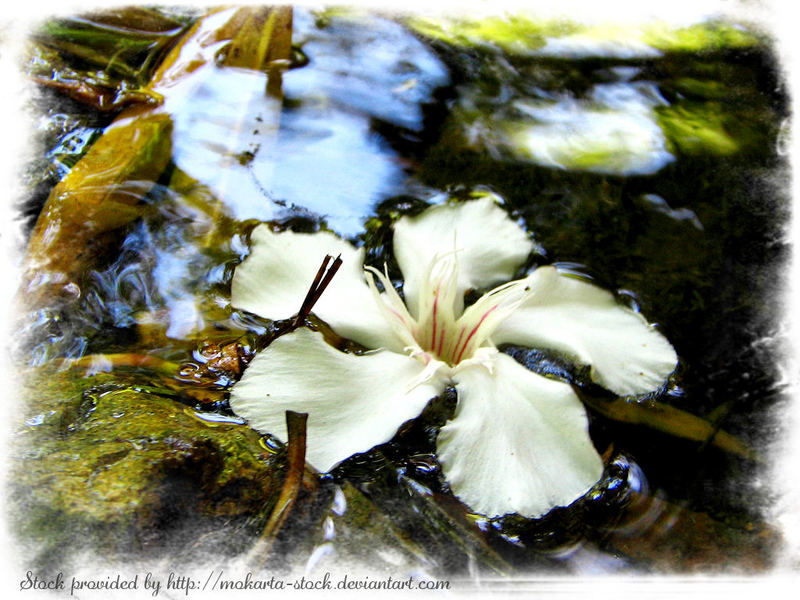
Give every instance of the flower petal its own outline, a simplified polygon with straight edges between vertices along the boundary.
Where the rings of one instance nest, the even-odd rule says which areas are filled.
[[[494,344],[510,343],[531,347],[554,349],[572,356],[581,364],[591,366],[591,379],[619,395],[632,395],[650,392],[658,388],[674,370],[677,362],[675,350],[665,338],[651,327],[641,315],[617,303],[611,293],[584,281],[560,274],[552,267],[540,267],[528,278],[534,292],[528,300],[499,325],[492,336]]]
[[[452,205],[441,205],[433,206],[415,218],[403,217],[394,226],[394,252],[404,276],[404,292],[410,312],[418,318],[418,294],[427,268],[436,255],[442,256],[457,250],[458,267],[459,271],[457,288],[459,295],[472,288],[485,288],[502,281],[507,281],[524,262],[533,248],[533,244],[524,230],[511,220],[505,211],[497,205],[490,195],[478,200]]]
[[[235,270],[232,283],[232,305],[274,320],[290,318],[297,313],[326,254],[342,257],[342,265],[311,311],[328,323],[338,334],[371,348],[401,349],[401,345],[377,306],[366,282],[363,267],[364,249],[357,250],[345,241],[328,232],[305,234],[288,231],[274,232],[265,224],[253,230],[251,237],[251,253]]]
[[[505,354],[497,354],[493,359],[493,374],[481,365],[471,365],[458,371],[454,378],[458,395],[458,404],[454,418],[441,429],[437,441],[437,455],[453,492],[476,512],[492,517],[513,513],[537,518],[557,506],[566,506],[584,494],[600,479],[603,469],[602,461],[589,438],[587,413],[569,385],[543,377],[530,371]]]
[[[391,439],[403,423],[418,416],[430,400],[442,391],[444,384],[437,379],[414,386],[424,368],[421,362],[409,357],[386,351],[380,351],[360,356],[341,352],[324,342],[321,334],[304,328],[280,337],[255,357],[231,392],[230,405],[236,414],[246,419],[254,429],[286,440],[285,410],[308,413],[307,432],[307,461],[320,471],[327,472],[341,461],[356,453],[364,452]]]

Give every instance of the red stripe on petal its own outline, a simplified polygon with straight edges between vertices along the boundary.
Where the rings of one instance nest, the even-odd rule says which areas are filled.
[[[464,344],[460,351],[456,360],[456,364],[460,362],[463,355],[470,341],[480,327],[483,322],[489,314],[495,310],[499,305],[496,304],[484,313],[479,321],[471,331],[464,343]]]

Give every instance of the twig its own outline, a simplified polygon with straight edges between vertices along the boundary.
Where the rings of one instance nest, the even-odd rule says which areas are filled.
[[[306,426],[308,414],[286,411],[286,418],[288,434],[287,446],[288,454],[288,462],[286,476],[277,501],[260,537],[248,554],[247,563],[257,570],[264,565],[278,533],[284,525],[296,501],[304,479],[306,444]]]
[[[329,267],[329,263],[332,259],[331,255],[326,255],[311,285],[296,317],[293,323],[293,328],[300,327],[305,321],[314,306],[330,283],[333,277],[341,266],[342,262],[341,255],[338,256]]]
[[[152,369],[169,376],[175,375],[179,369],[179,364],[153,356],[134,353],[114,353],[110,354],[93,354],[74,359],[61,359],[61,366],[68,368],[83,368],[96,369],[100,371],[122,367],[143,368]]]
[[[642,403],[630,402],[624,399],[606,400],[587,394],[579,393],[580,399],[588,406],[600,414],[615,421],[645,426],[678,437],[703,443],[703,447],[708,444],[756,462],[763,462],[761,456],[741,440],[721,429],[718,424],[714,424],[702,418],[663,403]]]

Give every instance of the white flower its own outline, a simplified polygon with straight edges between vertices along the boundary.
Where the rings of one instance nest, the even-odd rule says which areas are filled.
[[[671,345],[637,313],[617,303],[611,293],[547,267],[538,268],[528,277],[498,286],[464,309],[464,293],[508,281],[533,249],[528,236],[488,197],[476,201],[431,207],[416,218],[402,217],[394,226],[394,253],[404,276],[404,303],[385,274],[362,266],[365,252],[330,234],[276,233],[264,225],[252,231],[252,252],[235,271],[232,287],[232,305],[272,319],[290,319],[298,310],[323,257],[341,253],[343,265],[312,310],[341,335],[376,351],[360,355],[343,353],[326,343],[320,333],[303,328],[278,338],[256,356],[230,394],[231,408],[254,428],[286,440],[285,410],[308,412],[307,460],[324,473],[346,458],[392,439],[401,424],[418,416],[431,398],[453,384],[459,397],[454,415],[437,436],[437,456],[453,492],[476,512],[492,517],[514,512],[534,518],[581,497],[602,476],[603,464],[589,437],[585,410],[569,384],[535,374],[495,347],[503,343],[557,350],[590,367],[593,380],[619,395],[641,394],[658,388],[675,367],[677,358]],[[375,278],[385,290],[379,293]]]

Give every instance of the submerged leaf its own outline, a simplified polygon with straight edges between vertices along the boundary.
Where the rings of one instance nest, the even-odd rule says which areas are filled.
[[[633,493],[631,502],[625,511],[623,519],[608,536],[607,542],[616,550],[663,573],[690,572],[707,574],[736,565],[738,572],[754,573],[767,572],[782,541],[779,532],[766,522],[753,520],[742,523],[729,523],[710,514],[690,509],[677,503],[646,494]]]
[[[136,103],[155,105],[161,100],[158,96],[137,86],[132,86],[109,77],[101,71],[85,72],[71,66],[54,50],[42,44],[31,42],[28,62],[26,66],[27,73],[35,83],[58,91],[81,103],[86,104],[100,111],[114,111]]]
[[[647,401],[635,402],[624,399],[605,400],[586,394],[580,394],[580,397],[586,405],[608,418],[625,423],[643,425],[681,438],[710,444],[721,449],[758,462],[762,460],[758,453],[736,437],[722,430],[707,420],[664,403]]]
[[[62,91],[74,99],[102,110],[117,110],[131,103],[158,103],[158,98],[142,88],[147,82],[160,57],[183,31],[186,19],[174,17],[158,10],[139,8],[124,8],[108,13],[97,13],[80,17],[64,17],[47,21],[33,35],[30,43],[29,56],[23,68],[36,83]]]
[[[73,296],[80,294],[80,276],[96,256],[109,246],[109,239],[101,239],[101,235],[119,229],[145,214],[148,209],[147,196],[173,156],[173,118],[158,109],[134,107],[122,113],[51,193],[31,236],[26,264],[28,275],[28,291],[42,296],[55,289]],[[242,40],[235,25],[251,24],[256,18],[265,24],[253,34],[261,34],[263,29],[276,32],[278,49],[271,49],[272,37],[262,41],[271,51],[260,54],[259,61],[274,61],[273,51],[288,55],[287,21],[291,32],[291,11],[279,10],[244,8],[239,10],[215,12],[200,20],[172,51],[155,73],[147,88],[150,92],[167,94],[176,81],[189,76],[197,67],[196,45],[205,46],[229,39]]]
[[[148,209],[145,199],[148,192],[169,161],[171,122],[166,115],[153,114],[120,121],[108,128],[103,135],[58,185],[53,189],[32,233],[28,248],[26,266],[30,279],[29,291],[36,291],[41,286],[68,286],[75,281],[96,256],[99,235],[118,229],[144,214]]]
[[[178,373],[179,364],[149,354],[120,353],[116,354],[98,354],[86,355],[78,359],[67,359],[62,362],[64,366],[72,368],[84,368],[93,373],[109,371],[121,367],[151,369],[164,375],[172,376]]]

